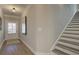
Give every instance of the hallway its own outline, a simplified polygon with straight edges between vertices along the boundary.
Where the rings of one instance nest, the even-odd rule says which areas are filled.
[[[7,43],[8,41],[5,41],[0,52],[0,55],[33,55],[33,54],[22,42],[18,40],[20,42],[16,42],[16,39],[15,41],[13,40],[8,42],[10,42],[11,43]],[[15,42],[12,42],[13,41]]]
[[[67,49],[63,47],[65,49],[60,49],[60,46],[57,46],[55,51],[54,48],[55,48],[55,45],[56,41],[62,38],[59,38],[67,25],[72,19],[76,12],[78,12],[77,7],[79,6],[75,4],[66,5],[62,4],[63,5],[55,4],[56,5],[51,4],[41,5],[42,4],[37,5],[39,4],[34,5],[30,4],[2,4],[4,5],[0,5],[0,25],[1,23],[0,28],[0,55],[54,55],[52,54],[57,55],[57,54],[53,53],[56,52],[61,53],[59,52],[61,51],[57,50],[58,49],[62,50],[69,53],[70,54],[74,53],[72,52],[70,53],[71,50],[69,49],[65,50]],[[63,35],[64,36],[69,36],[69,35],[74,37],[75,35],[75,37],[79,36],[74,34],[74,33],[79,34],[75,32],[79,32],[79,28],[77,28],[79,25],[79,20],[76,21],[73,21],[78,23],[70,23],[69,27],[68,27]],[[73,40],[74,41],[76,42],[72,43],[72,40],[69,39],[65,39],[59,40],[63,42],[61,43],[65,45],[65,43],[70,44],[71,44],[75,45],[77,41],[79,44],[79,41],[75,40]],[[76,31],[72,32],[74,31],[71,30],[78,30]],[[78,47],[77,49],[79,50],[79,48],[78,46],[75,47]],[[67,41],[65,40],[71,40],[70,41]],[[54,52],[52,51],[54,50]],[[64,54],[63,52],[62,54]],[[70,46],[71,48],[71,45]]]

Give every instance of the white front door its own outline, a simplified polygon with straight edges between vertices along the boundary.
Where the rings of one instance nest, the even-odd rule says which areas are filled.
[[[5,22],[5,38],[6,40],[10,39],[14,39],[19,38],[18,35],[18,31],[19,33],[18,28],[18,21],[17,20],[13,21],[7,20]]]

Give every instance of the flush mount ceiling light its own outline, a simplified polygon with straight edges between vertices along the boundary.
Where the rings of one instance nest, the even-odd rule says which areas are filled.
[[[13,7],[12,12],[16,12],[16,9],[14,8]]]

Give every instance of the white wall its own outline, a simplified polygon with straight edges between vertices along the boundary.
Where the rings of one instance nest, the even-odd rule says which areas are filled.
[[[21,36],[20,34],[22,40],[23,40],[25,44],[29,46],[30,49],[31,47],[31,50],[35,52],[36,50],[36,41],[35,34],[36,36],[35,30],[36,32],[35,24],[36,26],[35,22],[36,23],[35,15],[36,11],[35,10],[35,6],[32,5],[32,7],[30,6],[28,6],[23,14],[21,22],[21,25],[19,26],[21,26],[24,20],[25,17],[23,16],[27,16],[27,30],[27,35],[23,35],[21,32]],[[27,15],[27,11],[29,10],[28,15]],[[21,27],[19,28],[22,29]],[[30,8],[31,9],[29,9],[29,8]]]
[[[36,37],[37,43],[37,48],[38,54],[41,53],[48,53],[50,50],[53,44],[59,36],[62,31],[63,30],[65,26],[68,22],[74,13],[76,9],[75,5],[37,5],[36,9],[37,7],[37,23],[36,21],[37,25],[37,30],[40,26],[42,29],[42,31],[40,32],[38,31],[36,32],[37,34],[36,33],[37,37],[36,35],[37,39]]]
[[[21,33],[21,38],[25,43],[26,45],[26,43],[33,49],[31,50],[37,54],[45,54],[49,53],[52,46],[57,39],[64,28],[65,26],[71,18],[74,13],[76,10],[76,5],[55,5],[51,4],[53,5],[49,4],[51,5],[31,5],[31,6],[28,11],[28,13],[24,13],[22,17],[25,15],[27,15],[27,27],[28,25],[27,30],[27,35],[22,35]],[[22,19],[23,21],[23,18]]]

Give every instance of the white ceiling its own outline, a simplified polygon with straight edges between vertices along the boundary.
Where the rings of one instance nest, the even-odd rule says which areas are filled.
[[[25,4],[1,4],[0,7],[2,8],[3,14],[9,15],[20,16],[21,16],[22,13],[25,9],[27,5]],[[12,8],[15,8],[16,10],[16,12],[12,12]]]

